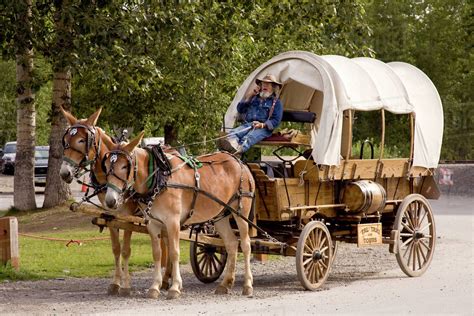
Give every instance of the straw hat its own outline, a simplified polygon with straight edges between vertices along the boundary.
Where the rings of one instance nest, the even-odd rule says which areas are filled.
[[[262,79],[256,79],[256,84],[259,85],[260,85],[261,82],[267,82],[277,84],[281,89],[282,83],[279,82],[274,75],[270,74],[266,74]]]

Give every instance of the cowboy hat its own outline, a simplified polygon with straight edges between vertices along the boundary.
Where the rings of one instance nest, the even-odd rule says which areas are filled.
[[[256,84],[259,85],[260,85],[261,82],[264,82],[273,83],[277,85],[281,88],[282,85],[283,84],[278,81],[277,80],[275,76],[271,74],[267,74],[261,79],[256,78]]]

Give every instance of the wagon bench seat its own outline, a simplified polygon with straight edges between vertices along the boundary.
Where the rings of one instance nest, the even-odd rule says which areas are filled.
[[[297,146],[301,145],[310,147],[310,138],[308,135],[304,135],[300,133],[294,137],[289,139],[277,133],[275,133],[270,136],[264,139],[257,144],[261,145],[284,146]],[[312,112],[303,111],[283,110],[282,122],[287,122],[310,123],[314,123],[316,118],[316,114]]]

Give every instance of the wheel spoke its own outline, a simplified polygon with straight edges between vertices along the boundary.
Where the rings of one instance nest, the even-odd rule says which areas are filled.
[[[223,265],[221,264],[223,264],[221,259],[222,257],[221,255],[220,259],[218,255],[217,257],[217,254],[214,254],[214,257],[217,263],[221,266]]]
[[[401,248],[405,246],[411,242],[413,241],[413,237],[411,237],[405,241],[400,247]]]
[[[415,265],[416,267],[416,258],[415,251],[416,243],[413,243],[411,247],[410,256],[413,260],[412,264],[413,270],[414,271],[416,270]],[[410,260],[408,260],[408,263],[410,263]]]
[[[399,235],[402,237],[413,237],[413,233],[400,233]]]
[[[196,256],[199,256],[205,253],[205,249],[201,247],[200,247],[198,251],[196,252]]]
[[[406,257],[406,254],[409,253],[408,262],[409,264],[411,255],[411,251],[413,244],[414,243],[410,243],[407,247],[407,249],[406,249],[404,254],[403,257]]]
[[[312,262],[312,255],[311,257],[304,261],[303,262],[304,267],[305,266],[310,262]]]
[[[427,211],[423,209],[424,211],[423,216],[420,221],[419,223],[420,227],[423,222],[425,218],[428,213]]]
[[[322,246],[327,244],[327,239],[325,236],[321,241],[319,245],[318,246],[320,247],[318,247],[320,250],[321,251]]]
[[[407,229],[409,232],[413,234],[414,232],[414,230],[405,223],[402,221],[402,223],[401,223],[403,227]]]
[[[416,251],[418,263],[418,269],[421,269],[425,261],[422,262],[421,259],[420,252],[422,251],[419,245],[420,244],[417,244]]]
[[[328,268],[328,266],[323,262],[325,261],[321,260],[318,262],[326,271]]]
[[[326,246],[321,249],[320,250],[321,253],[323,253],[329,249],[329,248],[330,247]]]
[[[315,248],[311,248],[307,243],[305,243],[304,248],[305,251],[307,251],[312,254],[312,253],[314,249]]]
[[[407,219],[408,223],[412,229],[415,229],[416,227],[414,222],[412,218],[412,215],[410,207],[409,209],[407,209],[405,218]]]
[[[211,262],[214,272],[211,273],[214,275],[214,273],[218,271],[219,270],[215,259],[215,255],[213,255],[211,259]]]
[[[430,222],[426,225],[421,229],[420,228],[420,232],[422,232],[426,230],[426,228],[430,227],[431,226],[431,222]]]
[[[427,251],[427,253],[432,250],[431,249],[427,244],[426,246],[425,242],[421,239],[419,240],[420,242],[420,244],[424,246]]]
[[[321,265],[319,263],[318,265],[318,271],[321,278],[325,277],[324,276],[324,271]],[[317,281],[318,283],[319,281],[319,277]]]
[[[317,246],[318,249],[321,247],[323,235],[323,231],[319,229],[317,229],[318,233]]]
[[[200,267],[201,265],[201,264],[206,257],[207,256],[203,255],[199,258],[198,258],[197,262]]]
[[[205,256],[206,260],[204,262],[204,266],[203,271],[205,276],[206,274],[206,276],[210,274],[208,274],[209,264],[208,258],[209,257]]]
[[[313,241],[313,233],[315,232],[310,232],[310,233],[307,238],[305,242],[305,247],[307,246],[310,251],[312,252],[313,249],[315,249],[315,245]]]

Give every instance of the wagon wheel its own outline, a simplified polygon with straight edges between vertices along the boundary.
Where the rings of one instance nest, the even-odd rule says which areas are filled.
[[[298,240],[296,255],[296,266],[298,278],[305,289],[310,290],[315,290],[324,284],[328,276],[333,260],[333,245],[330,233],[325,224],[319,221],[312,221],[305,226]]]
[[[227,253],[223,247],[218,247],[206,244],[202,244],[192,241],[190,244],[190,256],[191,266],[194,273],[198,280],[204,283],[211,283],[217,280],[220,276],[224,270],[227,258]]]
[[[394,230],[398,230],[399,234],[395,244],[396,250],[396,257],[400,267],[405,274],[411,277],[419,276],[423,274],[429,266],[432,259],[435,247],[436,235],[435,224],[432,210],[430,205],[426,198],[418,194],[409,194],[402,202],[398,209],[394,225]]]

